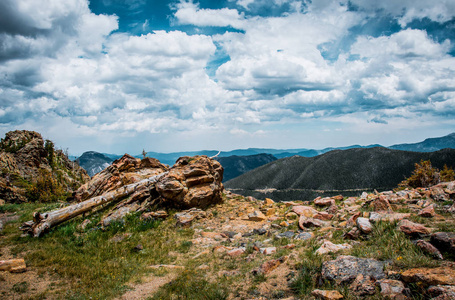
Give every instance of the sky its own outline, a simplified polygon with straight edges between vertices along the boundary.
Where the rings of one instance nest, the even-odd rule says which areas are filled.
[[[207,149],[226,150],[252,147],[273,148],[322,148],[333,146],[380,144],[385,146],[407,142],[418,142],[430,137],[444,136],[455,131],[455,0],[222,0],[215,1],[159,0],[1,0],[0,5],[0,136],[11,130],[24,129],[37,131],[74,156],[87,151],[139,154],[143,151],[170,152]]]

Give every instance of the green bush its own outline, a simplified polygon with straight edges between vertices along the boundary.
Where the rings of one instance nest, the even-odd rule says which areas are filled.
[[[440,183],[440,174],[438,169],[433,167],[429,160],[426,161],[422,160],[420,162],[415,164],[415,169],[410,177],[401,182],[399,185],[405,187],[410,187],[414,188],[421,187],[428,187]]]

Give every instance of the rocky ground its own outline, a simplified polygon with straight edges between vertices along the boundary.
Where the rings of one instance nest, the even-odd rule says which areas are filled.
[[[455,299],[455,204],[455,182],[442,183],[432,187],[407,190],[365,193],[357,197],[320,197],[310,201],[276,202],[271,199],[259,200],[224,191],[221,203],[209,205],[206,200],[220,192],[219,176],[223,172],[206,157],[184,158],[170,170],[154,161],[148,162],[160,173],[166,174],[156,187],[157,194],[149,191],[121,201],[123,206],[132,204],[136,198],[142,202],[160,198],[160,204],[175,198],[181,201],[180,205],[162,207],[158,210],[133,208],[143,222],[163,220],[160,227],[138,234],[128,229],[109,238],[108,242],[119,247],[133,241],[127,253],[144,259],[158,250],[148,236],[154,231],[171,232],[171,236],[164,235],[164,239],[175,239],[174,247],[163,249],[163,256],[157,257],[142,275],[133,277],[126,282],[127,289],[117,293],[118,299],[144,299],[152,296],[158,299],[343,299]],[[49,298],[65,298],[58,293],[54,295],[49,287],[65,289],[73,283],[50,276],[48,272],[42,272],[36,263],[30,267],[26,258],[27,268],[25,273],[0,272],[0,293],[9,298],[45,296]],[[77,195],[94,196],[99,182],[109,182],[110,189],[115,188],[115,182],[130,180],[132,176],[119,176],[119,169],[143,172],[141,160],[126,157],[106,174],[109,180],[96,179],[84,186]],[[87,216],[76,219],[78,231],[70,231],[71,225],[66,226],[72,239],[83,239],[97,229]],[[14,255],[9,247],[2,247],[1,258],[5,260],[28,255],[26,250],[14,248]],[[205,282],[196,294],[188,294],[188,288],[196,279]],[[21,294],[16,293],[22,282],[33,282],[33,289]],[[14,221],[14,215],[4,213],[0,218],[2,226]],[[194,207],[182,211],[188,203],[202,203],[201,208]],[[217,294],[205,295],[209,288],[218,287]],[[19,241],[19,237],[14,236],[11,241]],[[49,239],[57,233],[50,231]]]

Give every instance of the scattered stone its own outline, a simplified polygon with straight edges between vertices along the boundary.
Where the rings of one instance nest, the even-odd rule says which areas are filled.
[[[195,269],[200,270],[207,270],[211,268],[206,264],[203,264],[199,266]]]
[[[268,247],[266,248],[261,248],[260,251],[261,253],[266,255],[270,255],[274,253],[276,253],[276,247]]]
[[[314,199],[313,203],[318,206],[323,206],[321,207],[328,206],[336,205],[334,199],[328,197],[324,198],[319,197],[315,199]]]
[[[408,235],[412,237],[419,237],[425,235],[430,234],[430,229],[420,224],[412,222],[406,219],[399,221],[398,226],[399,230]]]
[[[293,206],[292,209],[293,212],[301,216],[309,217],[313,217],[314,215],[318,213],[318,211],[312,207],[310,206],[305,206],[299,205],[297,206]]]
[[[288,219],[298,219],[299,215],[294,212],[290,212],[288,213],[284,216]]]
[[[246,249],[245,247],[241,247],[239,248],[235,248],[226,252],[226,254],[232,257],[237,257],[243,254],[244,252],[245,254]]]
[[[26,265],[24,259],[20,258],[22,259],[14,259],[4,260],[0,260],[0,271],[8,271],[12,273],[21,273],[26,271]]]
[[[354,226],[356,223],[357,218],[359,218],[361,214],[361,212],[359,211],[357,212],[350,217],[347,221],[347,226]]]
[[[357,227],[353,227],[350,231],[344,234],[344,237],[353,240],[357,240],[359,237],[361,232],[360,231]]]
[[[434,208],[434,204],[433,204],[424,208],[418,212],[418,215],[422,217],[428,217],[426,218],[434,217],[436,214]]]
[[[385,274],[383,270],[383,263],[379,261],[373,259],[369,259],[361,258],[350,256],[339,256],[337,259],[329,261],[324,262],[322,266],[322,278],[325,279],[337,282],[337,284],[343,283],[347,283],[355,279],[359,273],[365,276],[369,276],[376,280],[384,278]]]
[[[287,227],[291,224],[289,222],[283,221],[279,224],[281,228],[282,227]]]
[[[4,227],[2,220],[0,220],[0,234],[3,230],[3,226]]]
[[[313,216],[313,218],[325,221],[331,220],[332,219],[334,215],[327,212],[319,212]]]
[[[284,256],[277,259],[271,260],[264,263],[257,269],[254,269],[252,272],[253,275],[257,275],[261,274],[265,275],[269,273],[287,260],[288,256]]]
[[[455,269],[448,267],[440,267],[438,268],[415,268],[404,271],[401,275],[404,282],[411,283],[415,283],[420,284],[425,286],[436,285],[455,285]]]
[[[224,234],[216,232],[201,232],[201,236],[205,238],[211,238],[215,240],[220,240],[228,237],[224,235]]]
[[[430,286],[427,291],[433,298],[431,299],[442,300],[451,300],[455,299],[455,286],[443,285],[439,285],[435,286]]]
[[[332,196],[331,198],[336,201],[340,201],[344,199],[345,198],[341,195],[336,195],[338,196]]]
[[[299,227],[302,229],[304,229],[308,227],[328,227],[330,226],[328,222],[317,219],[306,217],[302,215],[299,220]]]
[[[267,216],[273,216],[275,214],[276,210],[275,208],[267,208],[264,210],[264,214]]]
[[[327,209],[327,213],[334,215],[335,214],[338,212],[338,206],[334,204],[332,205]]]
[[[183,228],[189,227],[191,226],[193,221],[195,218],[195,217],[191,215],[187,215],[185,214],[183,215],[175,217],[177,218],[177,221],[176,226],[181,227],[185,227]]]
[[[369,220],[369,219],[361,217],[359,217],[358,219],[357,217],[356,223],[358,227],[363,233],[367,234],[371,233],[372,229],[373,229],[372,225]]]
[[[295,239],[302,240],[306,240],[310,239],[314,237],[314,234],[311,232],[304,232],[297,234],[295,238]]]
[[[263,228],[253,229],[253,234],[262,235],[266,234],[267,233],[267,229],[262,227]]]
[[[455,232],[437,232],[432,234],[430,239],[430,243],[440,250],[442,252],[447,252],[453,254],[455,254]]]
[[[296,245],[294,244],[288,244],[284,246],[283,247],[283,248],[288,249],[292,249],[296,247]]]
[[[404,285],[401,281],[389,279],[384,279],[376,281],[376,284],[379,285],[381,294],[384,298],[393,299],[403,299],[407,298],[404,295],[405,289]]]
[[[143,220],[152,219],[164,219],[168,217],[168,213],[165,211],[161,210],[159,211],[143,213],[141,216],[141,217]]]
[[[275,204],[275,200],[274,202],[273,200],[269,198],[265,198],[264,203],[264,205],[269,206]]]
[[[251,221],[258,221],[258,222],[266,220],[268,218],[261,212],[256,210],[252,213],[248,214],[248,219]]]
[[[280,233],[275,236],[279,239],[283,238],[287,238],[290,239],[294,237],[295,233],[294,231],[285,231],[287,232]]]
[[[442,260],[443,258],[443,257],[439,250],[430,243],[423,240],[417,240],[416,243],[417,246],[424,252],[432,256],[437,259]]]
[[[370,204],[376,212],[377,211],[392,211],[392,208],[389,201],[386,196],[382,195],[378,195],[380,196]]]
[[[311,292],[311,294],[315,297],[319,299],[328,300],[336,300],[343,299],[343,297],[341,293],[336,290],[322,290],[316,289]]]
[[[335,244],[325,239],[322,245],[319,249],[317,249],[315,253],[321,255],[329,253],[338,252],[338,251],[352,248],[352,246],[346,243],[344,244]]]
[[[355,295],[360,296],[372,295],[376,292],[375,285],[374,286],[375,281],[369,276],[365,276],[361,274],[359,274],[351,284],[349,288]]]
[[[116,243],[123,241],[123,240],[128,238],[133,234],[129,233],[124,233],[122,234],[117,234],[113,236],[110,240],[111,242]]]
[[[398,213],[380,212],[371,212],[369,218],[371,222],[386,221],[390,222],[399,221],[405,218],[407,218],[411,216],[411,214],[409,213]]]

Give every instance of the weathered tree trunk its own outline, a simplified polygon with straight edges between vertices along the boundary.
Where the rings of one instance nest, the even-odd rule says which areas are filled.
[[[130,195],[140,188],[150,188],[162,177],[169,172],[165,172],[151,177],[132,184],[127,185],[99,196],[94,197],[82,202],[59,209],[49,212],[41,213],[35,212],[33,216],[33,221],[25,222],[21,228],[24,231],[35,237],[38,237],[51,228],[65,221],[73,218],[98,206],[124,198]]]

